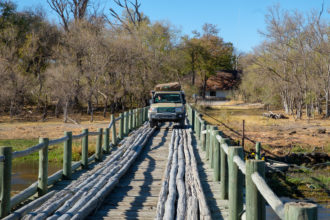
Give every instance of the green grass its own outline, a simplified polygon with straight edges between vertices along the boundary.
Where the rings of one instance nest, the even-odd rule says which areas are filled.
[[[0,146],[9,146],[13,147],[13,152],[16,151],[20,151],[31,147],[39,143],[37,139],[12,139],[10,140],[0,140]],[[49,151],[48,158],[49,162],[55,162],[62,163],[63,161],[63,144],[60,144],[52,146],[49,147]],[[79,161],[81,158],[81,141],[79,140],[75,140],[72,144],[72,155],[73,161]],[[27,156],[19,158],[14,159],[14,162],[17,163],[36,161],[40,160],[39,159],[39,154],[40,153],[36,152]],[[89,138],[89,155],[92,155],[95,151],[95,147],[96,145],[95,138],[90,137],[92,138]]]

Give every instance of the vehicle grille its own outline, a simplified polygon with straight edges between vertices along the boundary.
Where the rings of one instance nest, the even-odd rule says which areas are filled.
[[[175,108],[173,107],[159,107],[158,109],[157,107],[157,112],[160,113],[175,113]]]

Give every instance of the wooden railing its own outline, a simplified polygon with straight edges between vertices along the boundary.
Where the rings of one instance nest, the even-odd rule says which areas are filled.
[[[12,152],[12,147],[0,147],[0,175],[1,193],[0,197],[1,201],[0,208],[0,217],[2,218],[8,215],[11,209],[27,199],[37,193],[41,196],[46,194],[49,186],[62,179],[71,179],[72,172],[76,171],[79,168],[87,169],[90,162],[95,161],[102,161],[103,153],[109,154],[112,147],[132,130],[141,126],[148,118],[147,113],[148,107],[140,108],[121,113],[119,117],[115,118],[114,115],[111,115],[111,121],[108,127],[104,129],[100,128],[95,132],[89,132],[88,129],[84,129],[80,135],[72,135],[71,131],[65,133],[63,137],[54,140],[50,140],[47,138],[40,138],[38,144],[27,149],[20,151]],[[39,150],[39,168],[38,181],[11,198],[12,159],[29,155]],[[64,142],[63,165],[63,169],[48,177],[48,147],[59,144]],[[81,161],[72,163],[72,141],[82,139],[81,148],[82,153],[81,157]],[[95,154],[88,158],[88,141],[90,136],[97,136]],[[116,129],[116,121],[119,121],[119,130],[118,135]],[[112,133],[111,142],[110,144],[110,128]]]
[[[256,159],[251,159],[244,161],[244,152],[242,146],[231,146],[229,138],[223,138],[223,133],[217,129],[217,126],[208,125],[199,112],[191,106],[187,105],[188,118],[195,133],[199,146],[204,151],[206,151],[206,157],[211,168],[213,168],[215,181],[220,181],[220,199],[229,199],[229,219],[265,220],[266,216],[266,202],[271,206],[280,219],[291,220],[306,220],[317,219],[317,205],[311,203],[299,202],[291,202],[284,204],[276,195],[267,184],[265,180],[265,162],[260,159],[260,145],[257,143],[257,150]],[[244,205],[243,191],[244,183],[244,174],[245,176],[245,210],[243,209]]]

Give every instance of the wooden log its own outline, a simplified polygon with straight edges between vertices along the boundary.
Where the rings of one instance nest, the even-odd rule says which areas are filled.
[[[240,214],[243,210],[243,183],[244,179],[243,174],[238,168],[237,164],[234,161],[234,156],[238,156],[242,159],[244,153],[242,147],[230,147],[229,150],[228,160],[229,172],[229,219],[232,220],[240,220]]]
[[[290,202],[285,204],[285,220],[317,220],[317,205],[315,204],[303,202]]]
[[[102,128],[98,128],[99,135],[97,136],[96,145],[95,160],[99,162],[101,162],[103,158],[102,143],[102,138],[103,130]]]
[[[194,189],[196,190],[197,196],[199,203],[200,219],[211,219],[211,213],[208,207],[205,195],[203,191],[202,185],[200,181],[197,165],[197,161],[195,157],[194,152],[192,145],[192,140],[191,135],[189,132],[185,131],[187,140],[187,145],[191,159],[191,165],[192,175],[194,179]]]
[[[278,198],[267,184],[263,178],[256,172],[254,172],[251,176],[252,179],[259,192],[260,192],[264,199],[265,199],[275,212],[280,218],[281,219],[285,219],[284,206],[281,200]]]
[[[48,147],[49,139],[47,138],[40,138],[39,141],[39,143],[43,143],[44,144],[44,148],[39,151],[39,160],[38,187],[38,195],[41,196],[47,193],[48,189]]]
[[[0,174],[1,192],[0,197],[1,201],[0,208],[0,217],[3,218],[9,214],[11,205],[10,206],[11,199],[10,201],[11,185],[12,165],[12,147],[0,147],[0,155],[5,157],[4,161],[0,162]]]
[[[68,141],[67,139],[64,143],[63,166],[63,178],[66,179],[71,179],[72,172],[71,168],[72,164],[72,132],[64,132],[65,136],[68,137]]]
[[[39,144],[36,145],[27,149],[20,151],[16,151],[12,153],[12,159],[26,156],[38,151],[44,147],[43,143]]]
[[[265,201],[264,199],[258,190],[252,179],[251,175],[255,172],[259,173],[262,178],[264,178],[265,174],[265,162],[261,160],[247,160],[246,163],[246,219],[249,220],[263,220],[266,218],[265,211]]]
[[[198,211],[199,213],[199,208],[197,194],[198,194],[194,186],[196,184],[195,183],[192,171],[191,162],[191,158],[188,147],[187,135],[184,131],[183,137],[184,147],[184,152],[186,165],[185,180],[186,191],[187,203],[187,209],[186,213],[187,217],[186,219],[197,219],[199,218]],[[195,200],[197,200],[197,204],[193,202],[195,202]]]
[[[38,188],[38,184],[39,183],[35,182],[27,188],[22,191],[18,194],[12,197],[11,200],[11,208],[13,208],[17,206],[20,203],[24,201],[30,197],[37,193]]]
[[[168,191],[169,178],[170,174],[172,161],[173,157],[174,149],[175,135],[177,130],[173,130],[170,143],[169,146],[169,151],[166,168],[165,169],[164,175],[162,179],[162,186],[160,192],[158,201],[157,206],[156,216],[155,219],[159,220],[163,219],[164,212],[165,208],[165,204],[167,199]]]
[[[185,219],[186,211],[186,199],[187,201],[186,195],[186,191],[184,179],[185,171],[185,159],[183,151],[183,142],[182,131],[180,128],[179,132],[180,140],[178,148],[178,170],[176,178],[176,183],[178,194],[177,204],[176,217],[177,220],[183,220]]]
[[[176,178],[178,167],[178,149],[179,135],[176,135],[175,140],[174,150],[171,168],[169,182],[169,190],[167,199],[165,205],[164,215],[164,219],[165,219],[169,220],[174,219],[176,210],[175,205],[177,193],[176,188]]]
[[[117,141],[116,138],[117,140],[116,131],[116,125],[114,116],[112,113],[111,118],[111,122],[113,122],[112,129],[112,142],[113,146],[116,146],[117,145]]]
[[[200,219],[198,217],[198,209],[199,211],[198,203],[198,199],[194,196],[191,197],[190,196],[187,202],[187,208],[186,219],[192,220],[196,220]]]
[[[37,200],[35,200],[19,209],[14,211],[13,213],[5,218],[3,219],[6,220],[16,220],[20,219],[29,212],[38,207],[50,198],[57,192],[55,191],[51,191]],[[35,183],[35,191],[37,187],[37,186]]]
[[[82,165],[83,169],[88,169],[88,129],[83,129],[83,132],[86,136],[82,138]]]
[[[228,144],[230,140],[226,138],[222,138],[224,139],[221,139],[221,146],[220,157],[221,155],[220,164],[220,199],[228,199],[228,170],[227,155],[223,147],[223,145],[227,145]]]

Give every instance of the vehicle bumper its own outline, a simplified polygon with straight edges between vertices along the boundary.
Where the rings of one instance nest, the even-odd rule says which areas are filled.
[[[185,118],[185,113],[158,113],[150,114],[149,112],[149,120],[158,121],[172,121],[177,122]]]

